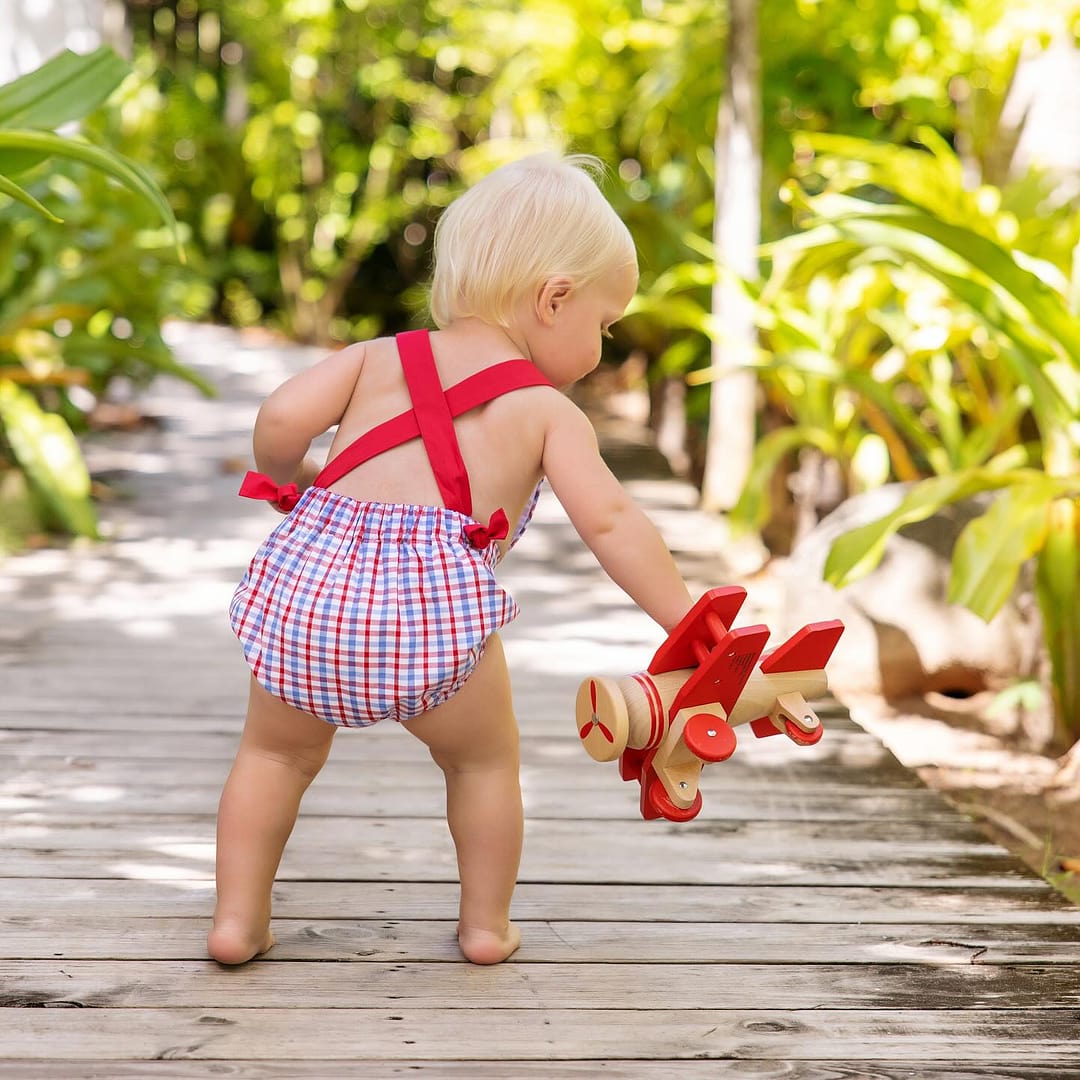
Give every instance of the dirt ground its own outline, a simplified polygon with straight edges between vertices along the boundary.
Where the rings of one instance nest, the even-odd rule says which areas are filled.
[[[1017,854],[1034,870],[1080,904],[1080,752],[1063,758],[1033,749],[1015,717],[994,709],[995,695],[988,693],[958,700],[936,695],[888,703],[879,697],[848,695],[843,698],[854,720],[879,737],[903,764],[915,770],[927,785],[943,794],[953,805],[980,824],[994,840]]]

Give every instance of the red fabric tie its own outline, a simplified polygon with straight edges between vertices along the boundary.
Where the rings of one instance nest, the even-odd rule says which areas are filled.
[[[476,523],[465,526],[464,531],[471,545],[475,548],[481,550],[486,549],[492,540],[500,540],[507,537],[509,530],[509,521],[504,510],[500,507],[492,515],[487,526]]]
[[[239,490],[239,496],[270,502],[283,511],[290,511],[299,500],[301,493],[295,483],[276,485],[271,478],[258,472],[248,471],[246,474]]]

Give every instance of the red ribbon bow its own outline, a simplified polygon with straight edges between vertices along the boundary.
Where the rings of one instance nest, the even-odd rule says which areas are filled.
[[[271,502],[282,511],[290,511],[297,503],[301,494],[296,484],[292,483],[278,486],[265,474],[249,471],[246,474],[239,490],[239,495],[248,498]]]
[[[475,548],[481,550],[486,549],[492,540],[500,540],[507,537],[509,530],[509,522],[504,510],[500,507],[492,515],[487,526],[476,523],[465,526],[464,531],[471,545]]]

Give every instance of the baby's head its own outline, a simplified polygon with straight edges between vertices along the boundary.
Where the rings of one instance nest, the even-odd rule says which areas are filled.
[[[575,290],[627,265],[636,266],[636,252],[631,235],[598,188],[593,176],[603,170],[599,160],[585,155],[562,156],[543,152],[503,166],[474,185],[447,208],[436,226],[434,242],[434,271],[431,289],[431,316],[440,328],[459,318],[474,317],[507,328],[516,303],[526,294],[558,275],[572,281]]]

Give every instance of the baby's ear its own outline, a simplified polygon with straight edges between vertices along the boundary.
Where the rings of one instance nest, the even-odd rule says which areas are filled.
[[[563,275],[559,275],[546,280],[539,289],[537,297],[537,313],[543,323],[552,322],[568,299],[573,289],[573,283],[571,279]]]

